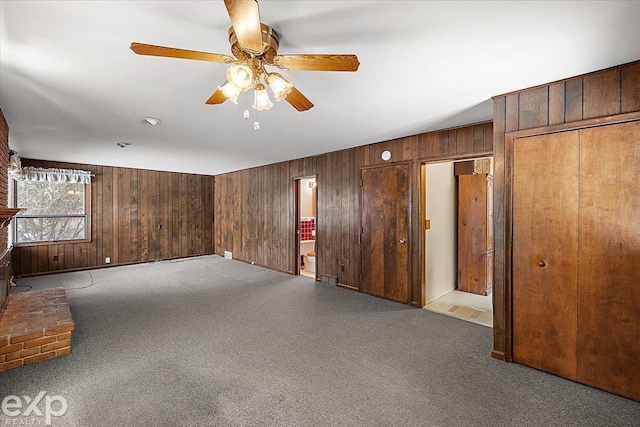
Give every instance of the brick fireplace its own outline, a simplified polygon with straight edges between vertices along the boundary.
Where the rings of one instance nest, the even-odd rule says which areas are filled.
[[[74,325],[68,305],[64,288],[55,288],[11,294],[4,312],[0,318],[0,371],[6,370],[67,354],[71,352],[71,338]]]

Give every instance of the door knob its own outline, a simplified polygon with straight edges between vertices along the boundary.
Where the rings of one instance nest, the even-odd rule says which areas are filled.
[[[406,239],[404,238],[403,238],[398,241],[402,244],[406,243]]]
[[[540,261],[538,264],[539,267],[546,267],[546,265],[547,265],[545,261]]]

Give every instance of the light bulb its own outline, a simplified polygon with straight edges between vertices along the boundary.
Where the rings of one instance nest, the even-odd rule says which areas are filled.
[[[244,120],[249,119],[250,115],[249,110],[245,109],[243,113]]]
[[[276,101],[280,101],[285,99],[291,92],[293,88],[293,85],[277,73],[270,73],[267,77],[267,82],[270,87],[273,91],[275,96]]]
[[[266,110],[270,109],[273,105],[263,84],[259,83],[255,86],[255,91],[253,108],[259,111]]]
[[[254,123],[254,130],[257,131],[259,130],[259,122],[257,121],[255,122]]]
[[[246,65],[242,64],[234,64],[229,67],[226,74],[227,80],[233,84],[239,91],[244,92],[249,89],[253,86],[253,73],[250,67]]]
[[[240,92],[232,83],[228,82],[227,83],[220,87],[217,88],[222,91],[223,95],[228,99],[235,104],[237,104],[238,100],[238,96]]]

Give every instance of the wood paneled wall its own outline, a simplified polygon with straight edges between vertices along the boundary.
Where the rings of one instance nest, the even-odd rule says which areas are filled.
[[[52,162],[22,159],[22,166],[46,167],[89,170],[94,174],[91,186],[91,242],[18,246],[13,249],[14,275],[24,275],[105,266],[105,257],[110,257],[112,266],[140,262],[183,257],[213,253],[213,187],[214,177],[210,176],[82,164]]]
[[[1,109],[0,111],[0,206],[4,207],[8,207],[8,177],[7,172],[9,160],[9,143],[8,145],[9,128]],[[7,228],[5,227],[0,228],[0,253],[4,252],[8,246],[8,239]]]
[[[407,162],[411,164],[412,181],[411,213],[413,225],[410,238],[411,258],[411,300],[413,305],[420,306],[425,305],[420,272],[422,249],[420,226],[420,165],[426,161],[490,155],[492,151],[493,131],[491,121],[459,128],[427,133],[295,160],[215,176],[215,252],[222,255],[224,251],[231,251],[234,258],[286,272],[294,272],[295,247],[294,178],[317,175],[318,206],[317,215],[317,250],[316,267],[319,274],[337,278],[338,283],[357,290],[361,290],[360,269],[361,167],[386,164],[379,156],[387,149],[393,154],[390,162]]]
[[[510,255],[507,251],[506,244],[509,232],[506,228],[508,209],[510,205],[508,188],[512,175],[505,151],[505,134],[509,132],[545,127],[589,119],[602,118],[625,113],[640,111],[640,61],[631,63],[521,91],[494,97],[494,201],[495,247],[494,308],[494,357],[511,361],[511,330]]]
[[[7,172],[9,160],[9,154],[8,138],[9,128],[1,109],[0,110],[0,207],[8,207],[8,177]],[[4,270],[1,265],[10,260],[10,256],[6,253],[8,245],[7,227],[0,228],[0,275]],[[8,297],[8,284],[4,281],[5,277],[0,277],[0,317]],[[12,268],[9,264],[8,268]]]

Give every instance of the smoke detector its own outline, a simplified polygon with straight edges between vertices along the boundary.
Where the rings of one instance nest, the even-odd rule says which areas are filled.
[[[155,126],[160,123],[160,120],[156,118],[150,117],[144,117],[142,120],[148,124],[152,126]]]

